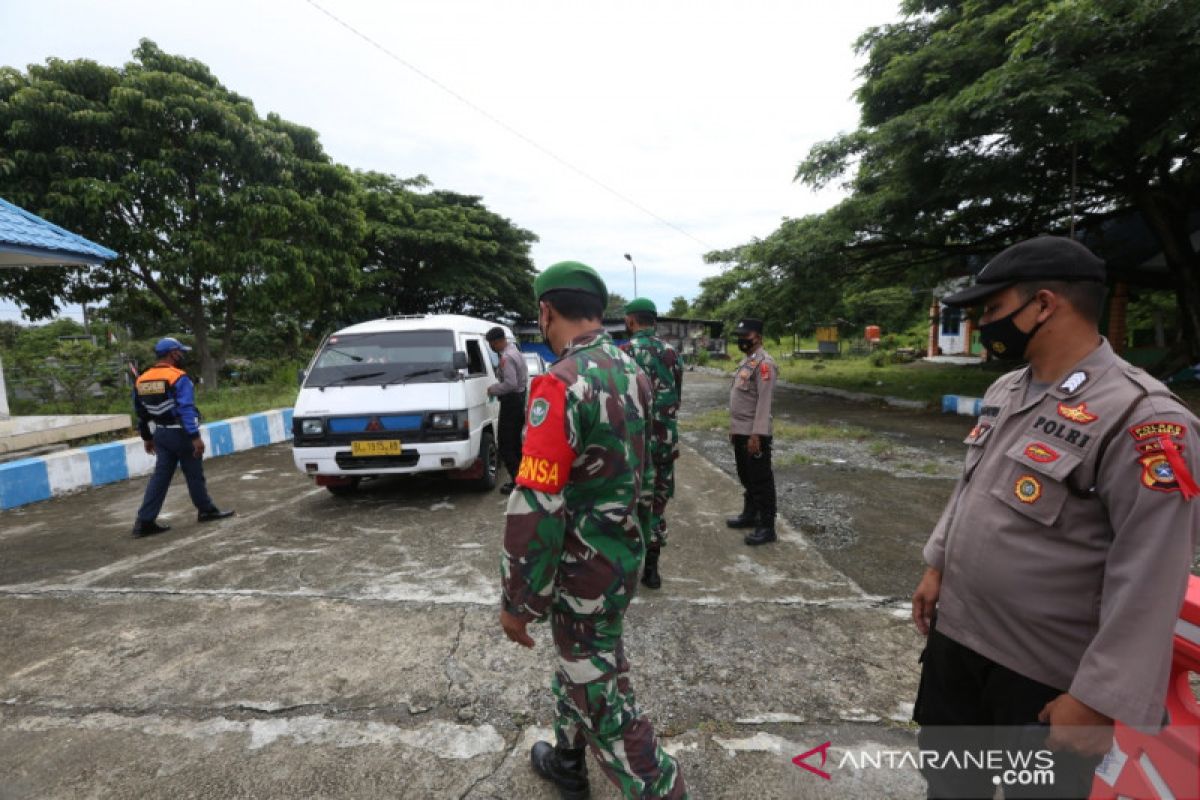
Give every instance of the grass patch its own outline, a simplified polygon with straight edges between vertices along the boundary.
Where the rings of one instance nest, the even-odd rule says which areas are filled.
[[[839,426],[819,424],[799,424],[776,420],[774,424],[774,436],[776,440],[784,439],[791,440],[862,440],[872,436],[871,432],[863,428],[852,426]]]
[[[871,441],[868,448],[870,453],[873,457],[885,459],[893,457],[896,453],[896,447],[890,442],[882,440]]]
[[[290,407],[295,403],[298,387],[290,385],[265,384],[260,385],[233,386],[211,391],[200,390],[197,394],[196,403],[203,417],[203,423],[256,413],[277,408]],[[134,414],[131,396],[123,393],[115,396],[91,399],[78,409],[68,402],[39,403],[26,400],[12,402],[12,415],[105,414]]]
[[[814,458],[805,454],[799,453],[791,456],[788,463],[793,466],[809,466],[818,463]]]
[[[892,396],[938,404],[943,394],[956,394],[971,396],[982,396],[988,386],[1003,374],[1003,370],[992,367],[937,364],[921,361],[905,364],[886,363],[875,367],[867,357],[844,357],[823,362],[820,370],[813,370],[813,364],[783,362],[781,377],[787,381],[812,384],[884,396]]]
[[[714,430],[727,431],[730,425],[730,417],[728,409],[711,409],[711,410],[684,418],[678,419],[678,426],[681,430],[692,431],[710,431]]]
[[[264,385],[254,385],[223,388],[197,396],[197,404],[206,421],[213,421],[265,411],[270,409],[292,407],[297,397],[298,387],[294,386]]]
[[[910,363],[883,363],[879,366],[872,365],[869,355],[804,360],[791,358],[792,341],[774,342],[768,341],[765,346],[779,365],[781,378],[790,382],[823,386],[883,396],[899,397],[939,405],[943,394],[954,394],[981,397],[988,386],[1010,368],[996,363],[965,366],[917,361]],[[1200,401],[1200,388],[1194,395]]]

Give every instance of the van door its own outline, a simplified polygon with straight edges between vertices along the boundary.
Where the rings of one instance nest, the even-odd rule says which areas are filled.
[[[487,388],[498,380],[489,355],[490,349],[483,337],[477,334],[462,335],[463,349],[467,356],[468,365],[464,383],[465,398],[469,412],[471,429],[473,436],[487,422],[495,423],[499,413],[499,403],[497,399],[488,395]]]

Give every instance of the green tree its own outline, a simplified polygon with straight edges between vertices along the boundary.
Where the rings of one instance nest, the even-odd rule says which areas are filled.
[[[607,319],[624,319],[624,306],[628,304],[629,300],[619,293],[614,292],[610,292],[608,296],[608,303],[603,315]]]
[[[683,296],[676,296],[672,301],[666,315],[667,316],[678,318],[687,318],[689,315],[689,305],[687,299]]]
[[[24,74],[12,69],[0,70],[0,195],[120,252],[120,258],[94,270],[9,272],[0,278],[0,293],[18,298],[34,316],[48,316],[60,301],[93,301],[138,289],[148,292],[180,328],[193,334],[203,382],[211,387],[250,315],[314,316],[354,295],[362,225],[352,173],[328,160],[314,132],[271,115],[259,118],[251,102],[225,88],[201,62],[165,53],[144,39],[125,68],[113,69],[88,61],[50,60]]]
[[[949,255],[989,254],[1014,241],[1044,232],[1065,232],[1073,221],[1094,224],[1132,207],[1140,212],[1157,238],[1171,273],[1186,345],[1193,360],[1200,358],[1200,257],[1190,238],[1189,216],[1200,198],[1200,95],[1194,91],[1195,76],[1200,73],[1200,17],[1194,3],[1147,0],[905,0],[903,21],[869,30],[856,45],[868,57],[857,96],[863,112],[859,129],[815,146],[797,170],[797,179],[817,187],[848,175],[852,194],[838,213],[858,221],[844,245],[870,260],[935,264]]]
[[[353,321],[401,313],[457,313],[513,321],[534,316],[533,290],[534,266],[529,250],[538,237],[488,209],[478,197],[443,191],[426,191],[431,183],[423,176],[407,180],[375,172],[363,172],[356,175],[361,188],[360,198],[366,216],[365,259],[360,290],[346,310]]]

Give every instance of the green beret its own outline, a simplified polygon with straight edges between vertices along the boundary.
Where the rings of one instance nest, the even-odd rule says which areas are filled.
[[[623,311],[626,314],[632,314],[640,312],[646,312],[657,315],[657,310],[653,301],[647,298],[636,298],[625,305]]]
[[[566,289],[584,292],[600,296],[603,304],[608,304],[608,295],[605,283],[596,271],[587,265],[574,261],[562,261],[549,267],[538,275],[534,282],[535,296],[539,299],[549,291]]]

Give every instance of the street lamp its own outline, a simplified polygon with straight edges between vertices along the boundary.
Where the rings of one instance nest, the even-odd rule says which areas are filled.
[[[634,298],[638,297],[636,265],[633,261],[630,254],[626,253],[625,252],[624,257],[630,263],[633,268],[634,290]]]

